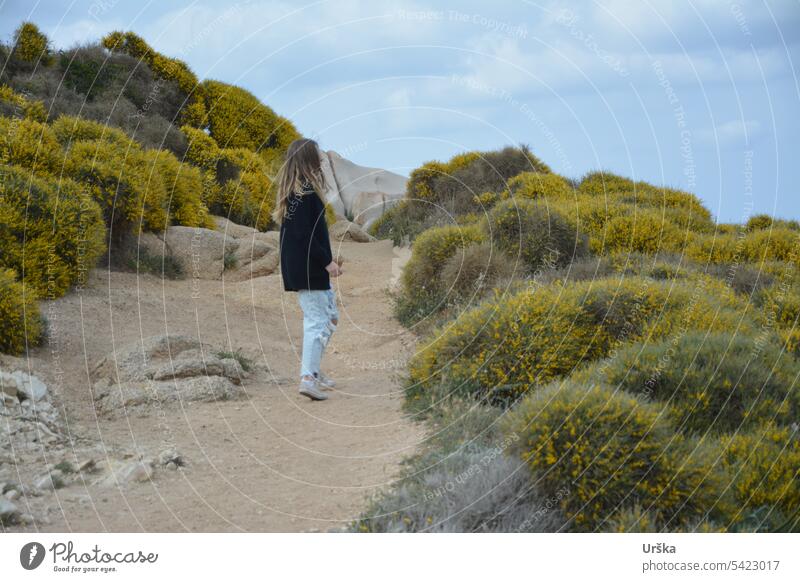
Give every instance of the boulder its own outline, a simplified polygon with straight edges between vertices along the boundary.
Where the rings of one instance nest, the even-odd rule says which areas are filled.
[[[322,152],[320,160],[321,169],[328,189],[324,194],[325,201],[331,205],[337,215],[342,216],[346,216],[346,209],[342,199],[334,172],[332,167],[331,160],[328,153]]]
[[[203,228],[179,226],[171,226],[164,232],[164,240],[169,253],[181,267],[185,275],[190,278],[211,279],[219,279],[225,268],[225,254],[235,252],[238,247],[236,240],[216,231]]]
[[[143,340],[124,345],[100,360],[92,370],[92,379],[97,380],[106,379],[112,384],[128,381],[145,380],[151,377],[153,372],[161,366],[163,360],[169,360],[188,350],[198,350],[204,345],[197,340],[188,336],[176,335],[151,336]]]
[[[275,249],[265,256],[233,271],[227,272],[225,275],[226,280],[237,282],[273,274],[279,267],[279,263],[280,259],[278,251]]]
[[[45,384],[36,377],[21,371],[17,371],[9,373],[0,370],[0,391],[7,396],[15,397],[20,400],[29,400],[35,402],[39,401],[45,398],[48,392]]]
[[[239,239],[239,245],[234,255],[238,269],[260,259],[266,255],[276,250],[276,246],[252,236],[250,236]]]
[[[16,505],[11,501],[0,496],[0,523],[9,524],[16,522],[19,517],[19,511]]]
[[[153,337],[121,347],[98,362],[92,372],[94,382],[93,391],[96,406],[102,412],[110,413],[121,412],[130,407],[154,405],[179,401],[206,401],[227,400],[244,396],[244,390],[238,386],[247,375],[236,359],[223,357],[214,347],[185,336],[174,335]]]
[[[124,415],[129,408],[151,405],[158,406],[180,402],[213,402],[237,399],[245,396],[245,390],[227,378],[219,376],[197,376],[187,378],[162,381],[126,382],[112,386],[95,404],[99,412],[110,414],[118,413]]]
[[[339,241],[366,242],[372,242],[376,239],[363,230],[359,225],[345,220],[340,220],[329,227],[329,233],[332,239]]]
[[[405,196],[407,178],[398,174],[386,170],[361,166],[343,158],[333,151],[329,151],[322,157],[327,157],[336,185],[336,190],[344,208],[344,215],[354,217],[354,221],[366,228],[387,209]],[[330,192],[326,194],[326,199],[335,195]]]
[[[224,217],[218,216],[213,216],[218,231],[228,237],[236,239],[243,238],[250,236],[259,231],[255,228],[238,224]]]
[[[364,191],[359,193],[354,197],[350,211],[354,222],[366,228],[393,206],[400,202],[404,196],[391,195],[384,192],[374,191]]]

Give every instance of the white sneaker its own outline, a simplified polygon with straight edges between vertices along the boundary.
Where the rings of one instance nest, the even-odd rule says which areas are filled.
[[[319,372],[316,377],[317,382],[323,390],[330,390],[336,388],[336,382],[333,380],[327,377],[321,372]]]
[[[319,390],[316,380],[301,380],[299,391],[300,394],[305,396],[314,401],[320,401],[328,399],[328,395]]]

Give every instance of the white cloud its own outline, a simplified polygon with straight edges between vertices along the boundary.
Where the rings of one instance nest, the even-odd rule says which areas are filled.
[[[743,145],[751,141],[761,133],[761,124],[755,120],[732,120],[719,124],[714,128],[701,129],[694,132],[697,139],[708,145],[715,146],[725,147],[737,145]]]

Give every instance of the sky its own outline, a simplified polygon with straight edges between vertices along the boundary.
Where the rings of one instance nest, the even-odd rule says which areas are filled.
[[[158,51],[185,60],[200,78],[213,78],[244,87],[297,125],[300,132],[359,164],[384,168],[405,174],[429,160],[445,160],[466,150],[491,150],[510,144],[526,144],[555,171],[572,178],[599,169],[696,193],[720,222],[742,222],[757,212],[800,219],[800,167],[797,146],[800,129],[800,2],[796,0],[594,0],[563,2],[515,0],[440,2],[393,0],[244,1],[0,0],[0,35],[8,42],[21,20],[35,21],[58,49],[95,41],[110,30],[133,30]]]

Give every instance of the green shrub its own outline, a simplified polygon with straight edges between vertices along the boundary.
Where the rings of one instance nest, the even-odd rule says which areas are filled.
[[[657,281],[639,277],[611,278],[573,284],[565,287],[558,283],[543,287],[526,289],[514,295],[503,294],[465,313],[436,332],[421,345],[409,364],[410,375],[417,392],[443,381],[458,386],[475,397],[501,403],[511,402],[533,385],[547,383],[554,378],[570,373],[580,364],[606,357],[619,343],[641,339],[655,339],[680,330],[720,331],[736,328],[742,333],[753,333],[757,325],[740,311],[736,295],[719,281],[702,277],[677,281]]]
[[[457,250],[485,240],[485,235],[478,226],[444,226],[428,230],[416,240],[412,250],[412,255],[405,267],[402,277],[403,288],[408,294],[424,293],[433,287],[437,287],[438,277],[442,264],[455,254]]]
[[[535,481],[547,497],[566,485],[571,492],[561,500],[561,508],[575,530],[588,531],[598,529],[620,509],[639,505],[670,524],[686,523],[705,515],[718,499],[722,476],[706,468],[707,457],[675,437],[672,426],[666,421],[661,405],[645,402],[626,393],[601,386],[589,387],[581,383],[568,381],[564,384],[554,383],[546,388],[528,395],[508,416],[506,423],[507,438],[514,437],[511,447],[528,465]]]
[[[488,152],[468,152],[455,156],[448,162],[428,162],[411,172],[407,186],[407,200],[391,209],[383,219],[371,229],[371,233],[380,238],[391,238],[400,245],[405,239],[412,240],[422,232],[432,227],[452,224],[460,215],[474,213],[482,215],[485,209],[479,195],[488,192],[500,192],[508,188],[508,180],[523,172],[549,173],[550,169],[524,146],[518,148],[510,147]]]
[[[731,436],[725,436],[721,438],[722,464],[731,479],[730,485],[735,501],[734,505],[726,515],[726,523],[733,524],[748,517],[754,510],[761,510],[755,530],[800,532],[800,488],[797,483],[800,478],[800,438],[795,424],[795,428],[770,426]]]
[[[492,290],[497,283],[512,277],[515,272],[515,264],[503,253],[487,243],[474,243],[466,247],[458,249],[442,266],[440,279],[443,287],[447,288],[446,294],[458,303],[468,300],[480,299]]]
[[[484,225],[486,236],[511,258],[518,258],[530,273],[534,273],[543,266],[550,268],[564,266],[574,259],[588,255],[588,243],[586,237],[578,234],[573,226],[562,218],[558,213],[550,212],[547,208],[529,200],[510,199],[496,205],[490,212]]]
[[[793,220],[776,219],[766,214],[752,215],[745,225],[745,229],[750,232],[760,230],[765,230],[773,228],[783,228],[793,230],[800,230],[800,222]]]
[[[99,207],[79,185],[67,179],[60,180],[34,177],[26,170],[12,166],[0,166],[0,268],[14,269],[29,289],[36,292],[40,297],[53,298],[61,296],[74,284],[81,283],[104,250],[105,228]]]
[[[16,281],[16,273],[11,270],[0,270],[0,353],[15,355],[21,354],[30,346],[36,346],[41,340],[44,328],[35,296],[30,289],[26,289],[22,284]]]
[[[752,337],[731,332],[707,334],[691,332],[653,343],[635,343],[621,349],[609,359],[594,364],[571,376],[585,383],[601,383],[668,404],[668,411],[674,425],[683,431],[694,433],[737,431],[774,420],[790,422],[800,414],[800,399],[791,388],[800,372],[800,366],[775,343],[769,342],[760,350],[756,350]]]

